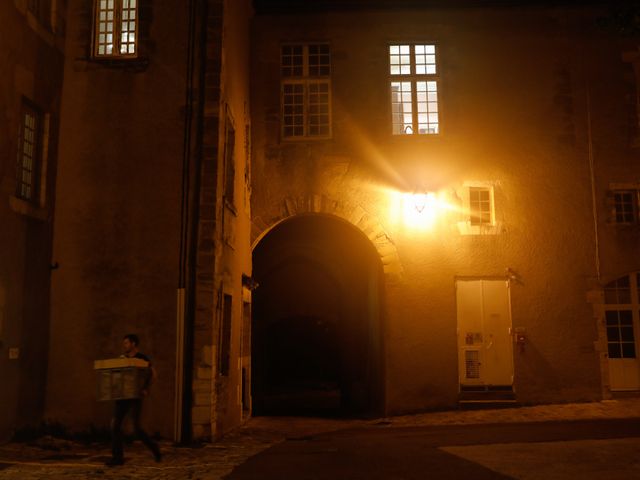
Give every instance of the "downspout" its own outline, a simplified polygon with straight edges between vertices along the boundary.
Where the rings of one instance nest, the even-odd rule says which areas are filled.
[[[601,272],[599,240],[599,233],[596,190],[595,177],[595,172],[593,148],[592,128],[591,109],[590,84],[587,76],[586,81],[586,98],[587,120],[587,131],[588,153],[590,176],[591,187],[592,207],[594,227],[595,251],[595,259],[596,277],[599,283],[601,278]]]
[[[586,19],[589,18],[584,9],[581,9],[581,28],[582,38],[580,43],[581,47],[581,64],[584,77],[586,117],[587,125],[587,141],[589,169],[591,193],[594,239],[594,258],[596,274],[596,278],[599,284],[601,277],[601,265],[600,252],[599,229],[597,202],[597,194],[595,178],[595,166],[593,146],[592,123],[590,86],[590,77],[585,55],[585,37],[587,37],[585,30]]]
[[[176,333],[175,397],[174,402],[174,442],[179,443],[189,442],[190,438],[192,359],[190,354],[192,342],[192,330],[195,308],[195,271],[193,239],[194,223],[197,232],[199,189],[199,153],[193,137],[194,106],[195,90],[194,84],[197,29],[196,24],[198,5],[198,0],[189,0],[188,8],[187,49],[184,116],[180,227],[179,254],[179,273],[177,294]],[[194,111],[199,115],[201,108]]]

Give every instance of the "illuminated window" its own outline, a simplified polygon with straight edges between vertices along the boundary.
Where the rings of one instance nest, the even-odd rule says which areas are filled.
[[[622,190],[613,192],[613,204],[614,222],[617,224],[635,224],[639,223],[638,210],[638,190]]]
[[[483,187],[469,187],[469,195],[470,225],[489,225],[493,224],[492,213],[493,207],[492,209],[491,189]]]
[[[393,135],[416,134],[438,134],[440,130],[439,124],[438,93],[438,82],[436,62],[436,45],[416,44],[406,44],[404,45],[389,45],[390,88],[391,98],[392,129]]]
[[[94,53],[96,57],[131,57],[137,55],[138,12],[138,0],[95,0]]]
[[[634,273],[620,278],[609,283],[604,288],[606,334],[608,354],[609,358],[636,358],[637,353],[636,338],[640,312],[639,298],[640,294],[640,273]]]
[[[496,220],[496,212],[494,188],[491,182],[481,181],[467,181],[457,193],[461,201],[461,215],[457,224],[460,235],[495,235],[500,234],[503,230],[502,223]]]
[[[40,162],[42,146],[42,125],[41,114],[34,108],[28,104],[24,103],[22,107],[19,141],[17,172],[17,190],[16,195],[23,199],[31,201],[37,201],[39,184],[38,179],[40,171]]]
[[[282,120],[282,134],[284,138],[328,138],[331,134],[331,100],[330,77],[330,49],[328,44],[311,44],[307,45],[286,45],[281,48],[281,75],[282,79],[281,96]]]

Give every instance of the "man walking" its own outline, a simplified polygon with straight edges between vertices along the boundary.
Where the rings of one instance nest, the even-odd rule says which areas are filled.
[[[162,457],[158,446],[142,428],[140,422],[142,411],[143,398],[148,395],[149,389],[155,378],[155,370],[151,364],[149,358],[138,350],[139,340],[138,336],[134,334],[128,334],[123,337],[123,357],[136,358],[149,362],[149,371],[142,388],[139,398],[125,399],[115,400],[114,415],[112,421],[112,458],[105,463],[109,466],[124,465],[122,424],[124,419],[128,412],[131,412],[135,434],[153,454],[156,462],[160,462]]]

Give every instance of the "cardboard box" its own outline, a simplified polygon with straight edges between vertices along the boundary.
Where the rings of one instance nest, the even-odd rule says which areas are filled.
[[[148,362],[141,359],[123,357],[118,358],[99,360],[94,361],[94,367],[97,377],[97,401],[103,401],[140,398],[142,389],[150,373]]]

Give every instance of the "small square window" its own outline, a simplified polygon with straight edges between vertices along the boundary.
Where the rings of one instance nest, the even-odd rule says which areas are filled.
[[[474,226],[491,225],[493,224],[491,189],[487,187],[469,187],[469,218],[470,224]]]
[[[620,224],[631,224],[637,222],[637,192],[633,191],[616,191],[614,195],[615,223]]]

